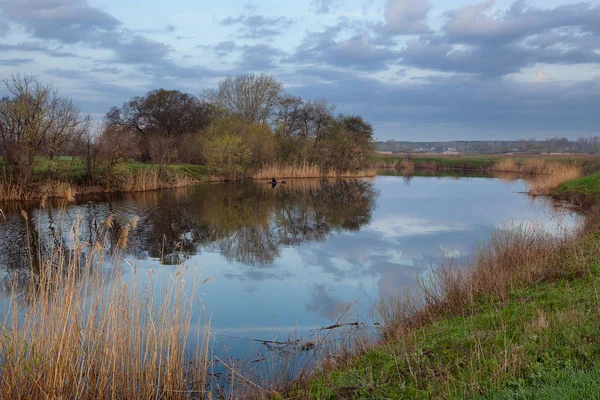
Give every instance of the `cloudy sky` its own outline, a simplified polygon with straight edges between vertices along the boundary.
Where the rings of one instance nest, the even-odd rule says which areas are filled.
[[[266,72],[282,80],[290,92],[308,98],[325,98],[336,104],[339,112],[363,115],[375,125],[377,139],[426,140],[543,138],[557,136],[576,137],[600,134],[600,3],[557,0],[480,0],[255,0],[248,2],[233,0],[130,0],[0,0],[0,77],[15,73],[32,74],[59,87],[62,94],[72,96],[81,108],[99,120],[110,107],[154,88],[175,88],[199,95],[205,88],[213,88],[223,76],[245,72]]]

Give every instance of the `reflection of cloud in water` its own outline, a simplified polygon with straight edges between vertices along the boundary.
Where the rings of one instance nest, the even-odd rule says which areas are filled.
[[[316,313],[326,318],[333,318],[335,314],[337,307],[342,302],[336,299],[328,293],[328,289],[323,284],[317,284],[311,291],[311,298],[310,302],[306,303],[306,309],[311,312]]]
[[[376,231],[381,233],[384,238],[396,238],[404,236],[410,236],[429,235],[444,232],[453,232],[465,229],[466,228],[455,224],[452,226],[442,224],[423,218],[419,218],[406,215],[402,215],[391,218],[376,219],[367,229]]]

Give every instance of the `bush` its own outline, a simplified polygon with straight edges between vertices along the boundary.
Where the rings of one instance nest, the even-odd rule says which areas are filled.
[[[248,170],[252,163],[253,156],[251,151],[246,145],[242,136],[234,133],[227,133],[219,136],[214,135],[206,139],[204,147],[207,164],[212,172],[218,175],[234,179],[241,176]]]
[[[125,163],[119,162],[113,165],[105,167],[101,175],[101,182],[104,187],[110,190],[119,190],[126,191],[132,186],[133,182],[133,177],[131,172]]]

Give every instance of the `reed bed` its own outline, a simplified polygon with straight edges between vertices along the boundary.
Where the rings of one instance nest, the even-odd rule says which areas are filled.
[[[530,176],[525,179],[528,188],[528,192],[533,195],[547,195],[563,183],[581,177],[581,169],[578,164],[563,162],[552,162],[541,159],[530,159],[520,164],[515,160],[511,158],[507,158],[500,161],[492,167],[492,172],[522,174]]]
[[[174,188],[188,186],[197,183],[197,181],[185,173],[177,172],[173,173],[165,172],[161,173],[160,168],[152,168],[150,169],[140,169],[133,177],[130,184],[124,191],[131,192],[138,192],[162,189],[165,188]]]
[[[281,179],[306,178],[335,178],[358,177],[369,177],[376,176],[377,172],[375,168],[353,171],[339,171],[331,169],[332,170],[323,171],[318,165],[307,163],[296,165],[286,165],[274,164],[264,167],[253,175],[253,179],[270,179],[274,177]]]
[[[208,319],[205,326],[198,326],[198,346],[190,350],[192,312],[197,303],[197,283],[191,288],[175,270],[168,283],[161,282],[166,287],[156,294],[151,277],[141,277],[142,282],[125,282],[120,271],[122,258],[121,251],[126,247],[128,231],[136,225],[134,220],[121,233],[115,254],[107,254],[103,243],[97,242],[92,245],[78,241],[78,223],[73,225],[70,249],[57,248],[42,257],[39,267],[32,266],[28,285],[25,291],[9,284],[5,290],[9,305],[0,321],[2,332],[0,340],[0,392],[3,398],[20,399],[75,398],[81,399],[136,398],[162,398],[167,399],[204,398],[209,360],[208,349]],[[112,229],[112,217],[103,223],[107,231]],[[136,266],[128,265],[132,272],[136,278]]]

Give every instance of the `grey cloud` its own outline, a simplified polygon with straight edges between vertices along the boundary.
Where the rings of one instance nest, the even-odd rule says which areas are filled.
[[[275,59],[279,57],[285,56],[286,53],[272,46],[264,44],[258,44],[256,45],[246,45],[242,47],[242,57],[239,65],[245,70],[251,70],[260,71],[269,70],[276,67]]]
[[[593,51],[588,51],[577,49],[563,50],[555,48],[526,48],[517,44],[506,45],[499,47],[488,46],[461,48],[457,48],[440,38],[427,39],[421,38],[407,42],[406,47],[399,53],[402,60],[402,65],[447,72],[470,73],[493,77],[500,76],[519,71],[526,67],[533,66],[538,63],[563,64],[567,65],[571,64],[594,63],[600,62],[600,55]]]
[[[558,7],[551,9],[541,9],[526,7],[523,1],[517,1],[505,12],[489,16],[489,10],[495,2],[487,1],[448,12],[445,16],[449,19],[438,35],[425,35],[407,42],[400,54],[402,65],[447,72],[468,73],[492,77],[503,76],[542,63],[570,65],[600,62],[600,35],[600,6],[589,3],[582,3]]]
[[[40,39],[56,41],[65,44],[78,44],[83,43],[89,47],[106,49],[114,51],[115,55],[114,61],[129,64],[141,64],[164,63],[168,54],[172,51],[170,46],[147,38],[138,33],[125,29],[119,20],[108,14],[92,6],[85,0],[29,0],[14,2],[0,2],[0,9],[5,17],[21,25],[35,37]],[[167,26],[166,30],[173,30],[172,26]]]
[[[228,26],[235,25],[241,25],[239,32],[239,37],[248,38],[263,38],[280,34],[284,28],[288,28],[290,24],[294,23],[293,19],[285,17],[269,17],[258,15],[249,15],[243,14],[236,17],[228,17],[222,20],[221,24]]]
[[[72,69],[54,68],[52,69],[47,69],[46,72],[52,75],[63,78],[68,79],[75,79],[88,78],[87,73],[84,72],[84,71]]]
[[[9,21],[8,20],[4,15],[0,14],[0,37],[4,37],[5,36],[9,33],[10,29]]]
[[[301,44],[287,62],[324,64],[339,67],[349,67],[361,70],[373,71],[386,69],[389,62],[398,57],[398,52],[379,45],[368,32],[357,33],[348,38],[338,39],[341,33],[347,29],[349,22],[343,19],[337,25],[316,33],[312,32],[308,33]]]
[[[114,50],[116,58],[115,61],[128,64],[150,64],[162,62],[169,54],[172,50],[170,46],[163,43],[148,39],[140,35],[135,35],[124,41],[120,38],[116,40],[110,39],[105,41],[106,45]]]
[[[565,83],[546,82],[540,85],[534,82],[520,83],[505,79],[486,80],[470,76],[456,76],[393,84],[361,77],[356,74],[340,75],[337,80],[325,84],[314,82],[293,90],[294,94],[309,98],[317,94],[338,105],[338,111],[345,113],[359,113],[375,124],[378,137],[415,140],[426,135],[430,139],[475,139],[484,137],[502,139],[515,139],[532,136],[543,138],[555,135],[574,137],[597,133],[600,125],[600,115],[597,111],[600,100],[600,76],[593,80]]]
[[[24,59],[26,58],[14,58],[10,59],[0,59],[0,65],[7,66],[19,66],[33,62],[34,60],[30,58]]]
[[[77,54],[69,51],[65,51],[60,48],[62,47],[54,47],[43,45],[39,43],[33,42],[23,42],[15,44],[0,44],[0,50],[12,51],[27,52],[39,52],[44,53],[53,57],[61,58],[67,57],[82,58]]]
[[[244,71],[253,70],[259,70],[263,71],[273,69],[277,67],[276,60],[287,55],[284,51],[270,45],[262,43],[251,45],[239,45],[232,41],[224,41],[212,46],[208,45],[201,45],[196,47],[212,51],[219,57],[231,56],[233,54],[240,54],[240,59],[238,62],[238,68]]]
[[[385,25],[379,27],[379,31],[385,33],[393,35],[407,35],[427,33],[430,31],[426,20],[430,10],[432,8],[428,0],[387,0],[385,4],[384,13]]]
[[[0,4],[0,8],[7,19],[17,22],[26,27],[36,37],[43,39],[52,39],[67,43],[74,43],[93,40],[105,30],[113,30],[121,25],[120,21],[106,13],[90,5],[84,0],[30,0],[26,1],[5,1]]]
[[[583,32],[591,32],[596,35],[600,34],[600,6],[588,2],[561,6],[551,9],[539,9],[531,7],[526,7],[525,2],[521,0],[515,2],[508,10],[503,13],[491,16],[486,13],[494,4],[494,0],[487,0],[482,3],[451,11],[446,14],[448,20],[443,29],[449,42],[456,43],[479,44],[507,44],[526,37],[560,28],[570,27],[579,29]]]
[[[103,67],[97,67],[90,69],[91,72],[104,73],[106,73],[116,75],[120,74],[124,72],[123,69],[115,67],[105,66]]]

